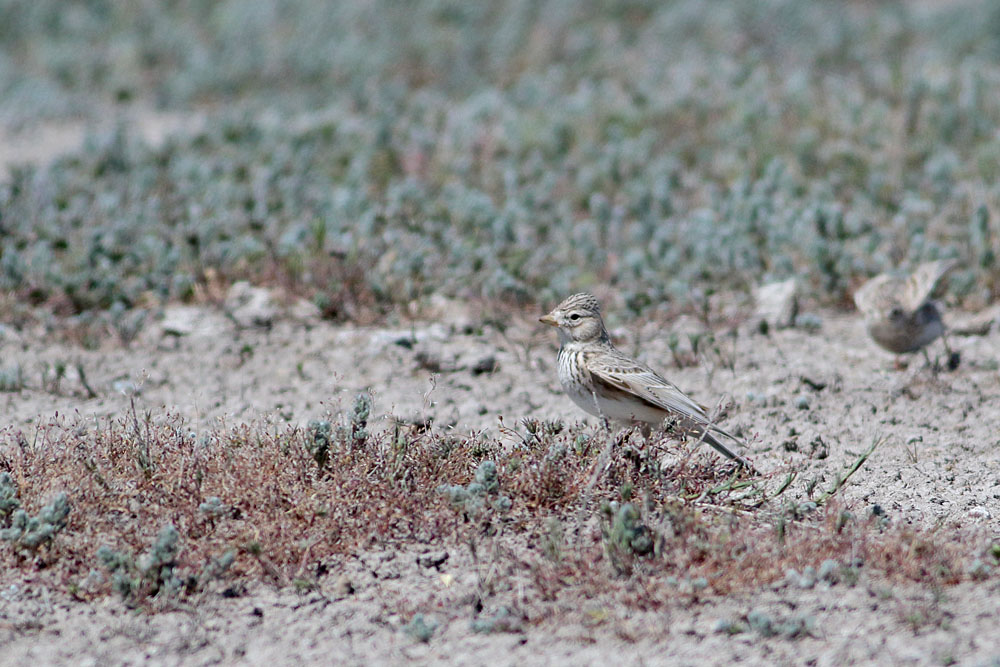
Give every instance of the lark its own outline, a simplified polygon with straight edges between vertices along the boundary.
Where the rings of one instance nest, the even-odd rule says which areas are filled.
[[[590,414],[607,420],[630,425],[640,424],[647,437],[652,428],[670,420],[680,428],[708,444],[721,454],[752,470],[752,464],[721,442],[715,435],[723,436],[742,446],[742,441],[713,424],[705,408],[688,397],[676,386],[648,367],[630,358],[616,349],[611,342],[602,319],[599,302],[591,294],[579,293],[567,298],[539,321],[557,328],[560,342],[558,357],[558,376],[564,391],[577,405]]]
[[[926,346],[945,334],[945,326],[938,306],[930,297],[940,281],[956,264],[955,260],[940,260],[921,264],[910,275],[899,277],[888,274],[882,274],[868,281],[854,295],[855,304],[864,316],[868,333],[879,346],[897,355],[922,351],[930,364]],[[949,356],[953,356],[947,344],[947,340],[943,338]]]

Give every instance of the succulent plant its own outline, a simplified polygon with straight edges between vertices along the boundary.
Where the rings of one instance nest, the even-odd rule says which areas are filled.
[[[151,297],[186,299],[208,269],[233,280],[287,273],[332,316],[349,316],[342,302],[362,297],[390,309],[432,293],[542,301],[610,279],[634,312],[709,286],[742,291],[767,279],[798,275],[810,296],[838,304],[859,280],[897,265],[948,256],[964,258],[970,274],[953,285],[960,297],[982,285],[996,297],[997,222],[986,214],[1000,199],[1000,103],[988,93],[997,74],[996,9],[984,2],[959,13],[889,3],[841,10],[827,3],[780,0],[763,4],[724,0],[705,13],[701,0],[635,8],[630,2],[536,6],[513,0],[483,8],[416,2],[341,3],[321,10],[310,3],[262,3],[251,11],[203,0],[179,6],[79,5],[69,18],[56,0],[12,7],[3,25],[0,115],[39,118],[98,112],[104,100],[152,97],[167,109],[186,109],[201,99],[226,99],[229,112],[209,119],[199,133],[150,148],[123,126],[93,136],[80,151],[47,167],[15,169],[0,190],[4,247],[0,255],[0,287],[76,312],[131,308]],[[541,17],[560,47],[526,50]],[[127,341],[141,320],[115,312],[112,324]],[[304,109],[322,112],[309,122],[286,122]],[[893,112],[905,109],[904,142]],[[85,48],[92,43],[118,43],[114,51]],[[869,54],[888,54],[894,68]],[[621,67],[633,55],[643,67]]]

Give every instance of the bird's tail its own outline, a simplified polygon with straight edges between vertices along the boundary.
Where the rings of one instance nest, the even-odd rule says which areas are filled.
[[[725,431],[713,425],[706,428],[699,428],[693,432],[699,440],[707,444],[724,456],[736,462],[747,469],[752,472],[756,472],[754,466],[745,458],[738,454],[718,440],[712,433],[713,431],[722,435],[741,445],[744,444],[739,439]]]

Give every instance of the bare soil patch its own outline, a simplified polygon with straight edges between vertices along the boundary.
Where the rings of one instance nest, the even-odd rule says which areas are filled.
[[[853,314],[822,313],[822,328],[757,333],[751,322],[719,321],[696,363],[678,368],[674,357],[694,361],[686,333],[703,330],[695,319],[630,323],[611,329],[619,345],[662,371],[707,405],[727,404],[722,423],[750,442],[749,453],[773,491],[788,470],[798,473],[786,493],[760,510],[741,509],[728,499],[686,497],[676,484],[725,485],[729,468],[710,451],[666,439],[644,446],[639,438],[617,444],[592,489],[585,489],[606,439],[559,391],[554,369],[555,341],[533,323],[533,311],[491,322],[487,312],[442,302],[434,320],[377,327],[336,326],[316,320],[279,316],[269,328],[242,328],[218,309],[193,307],[181,336],[152,317],[127,348],[112,335],[95,351],[42,331],[3,329],[0,359],[24,373],[22,390],[4,393],[6,465],[30,458],[17,448],[56,446],[76,429],[113,480],[130,479],[101,458],[116,436],[134,448],[130,415],[188,447],[208,438],[269,437],[302,443],[311,420],[343,427],[359,392],[371,392],[375,405],[368,421],[371,441],[387,442],[402,429],[413,441],[456,443],[450,466],[423,472],[430,480],[468,486],[473,481],[477,459],[496,460],[500,483],[498,494],[510,496],[510,514],[490,509],[486,516],[451,507],[445,496],[418,484],[409,506],[399,502],[411,534],[352,535],[352,549],[304,525],[320,485],[293,481],[316,467],[303,448],[293,460],[259,461],[260,481],[282,480],[285,505],[257,528],[265,559],[256,558],[251,548],[239,553],[234,569],[187,596],[142,600],[138,612],[110,593],[110,574],[86,558],[115,527],[101,527],[109,516],[72,515],[70,529],[92,536],[75,543],[68,532],[37,560],[23,560],[5,575],[0,597],[5,664],[149,661],[155,663],[259,662],[293,658],[307,662],[400,660],[478,664],[502,651],[514,661],[541,664],[570,661],[834,664],[891,660],[909,665],[985,661],[995,657],[999,333],[952,338],[963,363],[953,372],[932,373],[918,356],[905,371],[866,338]],[[133,541],[113,545],[139,555],[156,536],[158,504],[188,534],[219,530],[219,543],[188,541],[185,567],[206,563],[226,544],[247,544],[250,526],[220,517],[215,524],[197,512],[198,502],[217,494],[227,505],[238,505],[226,491],[204,489],[179,510],[182,494],[165,489],[160,499],[144,494],[140,470],[134,507],[122,507],[124,521],[134,521]],[[634,499],[655,535],[681,535],[652,558],[628,552],[617,562],[608,547],[602,502],[624,502],[623,488],[654,495]],[[805,517],[787,511],[822,495],[877,438],[885,439],[831,502]],[[576,456],[572,464],[530,478],[532,469],[510,466],[515,457],[538,471],[554,450],[591,438],[596,449]],[[60,487],[60,477],[22,486],[24,503],[34,511]],[[734,549],[729,562],[751,564],[726,571],[721,535],[759,551],[759,562]],[[71,497],[96,484],[84,472],[66,489]],[[546,485],[557,471],[567,488],[561,497]],[[707,556],[692,558],[692,540],[702,536]],[[820,572],[825,553],[837,563],[835,574]],[[54,452],[48,470],[71,470]],[[680,333],[680,355],[668,346],[671,332]],[[45,476],[44,457],[35,456],[33,474]],[[268,551],[270,544],[292,545],[283,557]],[[656,483],[649,472],[653,464],[669,472]],[[562,430],[545,435],[546,422],[563,421]],[[844,511],[855,528],[837,529]],[[56,384],[53,368],[68,369]]]

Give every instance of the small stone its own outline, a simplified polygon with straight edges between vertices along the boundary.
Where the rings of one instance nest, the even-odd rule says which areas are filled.
[[[767,323],[767,328],[785,328],[793,326],[798,310],[798,289],[796,280],[792,278],[785,281],[766,284],[757,288],[755,295],[756,306],[755,313],[756,319]]]
[[[342,573],[335,582],[333,586],[333,591],[336,596],[341,597],[346,597],[354,594],[356,590],[351,580],[346,573]]]
[[[160,324],[163,334],[175,336],[186,336],[195,332],[202,318],[203,314],[202,309],[191,306],[171,306],[164,309],[163,318]]]
[[[439,551],[432,551],[426,552],[417,556],[417,564],[423,567],[439,569],[441,565],[449,559],[449,553],[443,549]]]
[[[475,331],[481,320],[473,311],[472,307],[465,301],[448,298],[435,292],[430,298],[425,310],[422,314],[424,318],[439,322],[447,326],[452,333],[469,334]]]
[[[299,298],[288,308],[288,314],[291,319],[301,323],[314,323],[320,320],[322,316],[320,308],[310,300]]]
[[[161,336],[171,336],[178,338],[185,336],[216,336],[226,331],[230,325],[224,316],[208,308],[203,308],[196,306],[167,306],[163,311],[163,318],[160,322],[159,331]]]
[[[269,291],[263,288],[255,287],[244,281],[240,281],[234,284],[227,293],[224,304],[225,311],[242,327],[270,327],[275,319],[277,308]]]
[[[498,365],[495,356],[490,355],[485,357],[484,357],[474,363],[470,370],[473,376],[477,376],[483,374],[496,372]]]
[[[810,401],[808,396],[804,395],[799,395],[795,401],[795,407],[800,410],[808,410],[810,406]]]
[[[974,519],[979,520],[988,520],[992,518],[992,516],[988,509],[982,506],[974,506],[969,511],[969,516]]]

